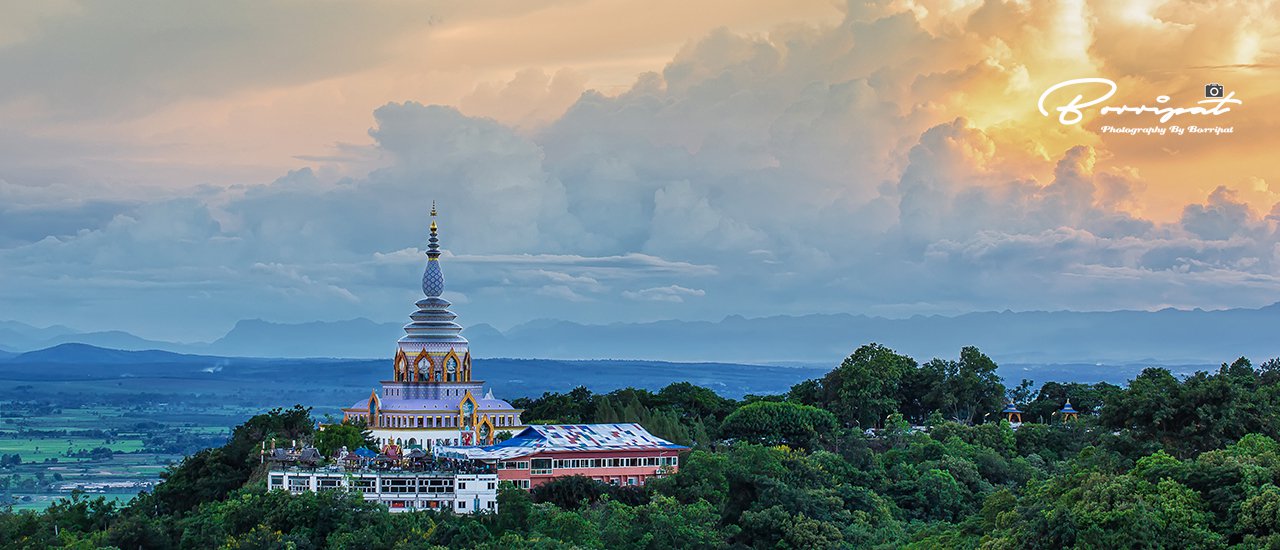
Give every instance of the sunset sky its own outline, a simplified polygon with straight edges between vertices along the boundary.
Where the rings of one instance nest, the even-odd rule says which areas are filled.
[[[1280,8],[1274,1],[914,2],[583,0],[480,1],[0,2],[0,318],[185,341],[211,340],[245,317],[290,322],[367,317],[381,322],[405,319],[417,297],[431,200],[439,203],[447,288],[464,325],[486,322],[501,328],[539,318],[603,322],[843,312],[896,317],[987,310],[1085,310],[1256,307],[1280,301]],[[1051,85],[1078,78],[1111,79],[1118,91],[1071,126],[1038,112],[1037,101]],[[1241,101],[1219,115],[1100,114],[1102,106],[1195,107],[1210,82]],[[1230,127],[1230,134],[1105,134],[1104,126],[1143,127]],[[1092,83],[1049,94],[1050,109],[1107,89]]]

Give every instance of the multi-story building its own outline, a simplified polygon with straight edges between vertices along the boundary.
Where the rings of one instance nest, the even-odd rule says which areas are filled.
[[[366,500],[384,503],[392,512],[451,509],[457,513],[473,513],[496,512],[496,503],[498,476],[492,473],[466,473],[431,471],[408,472],[404,471],[347,470],[339,466],[311,469],[294,467],[271,470],[268,475],[268,490],[286,490],[293,494],[331,490],[342,490],[360,492]]]
[[[417,309],[404,329],[406,334],[399,339],[393,362],[393,377],[381,382],[381,392],[373,390],[368,398],[343,409],[344,420],[364,420],[380,445],[394,444],[406,448],[490,444],[500,432],[516,433],[522,429],[521,410],[483,390],[483,381],[474,379],[468,340],[461,335],[462,328],[449,308],[451,304],[442,297],[445,282],[441,268],[436,210],[433,204],[426,266],[422,282],[425,297],[416,303]]]
[[[578,475],[604,482],[622,485],[642,485],[652,478],[675,472],[678,467],[678,454],[688,448],[654,436],[638,424],[591,424],[587,425],[532,425],[510,439],[493,445],[480,447],[438,447],[434,452],[439,456],[477,461],[496,467],[500,481],[509,481],[522,488],[528,489],[557,478]]]

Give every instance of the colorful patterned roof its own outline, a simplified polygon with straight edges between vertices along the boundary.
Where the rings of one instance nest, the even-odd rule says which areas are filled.
[[[688,448],[655,436],[638,424],[621,424],[534,425],[527,428],[509,440],[486,447],[436,447],[435,452],[443,456],[476,459],[509,459],[541,452],[558,451],[643,450],[661,449],[679,451]]]
[[[1065,414],[1079,414],[1072,406],[1069,400],[1067,400],[1063,408],[1058,413]]]
[[[1019,410],[1013,402],[1009,402],[1003,411],[1000,412],[1005,413],[1020,413],[1023,412]]]

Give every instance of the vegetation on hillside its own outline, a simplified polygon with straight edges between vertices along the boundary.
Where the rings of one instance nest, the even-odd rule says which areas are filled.
[[[15,548],[75,547],[166,548],[965,548],[1280,548],[1280,360],[1254,366],[1244,359],[1181,380],[1162,369],[1148,369],[1126,386],[1046,383],[1005,388],[995,374],[995,363],[975,348],[964,348],[957,359],[922,363],[875,344],[861,347],[825,377],[798,384],[788,394],[731,400],[691,384],[674,384],[656,392],[628,389],[597,395],[583,388],[519,401],[530,422],[640,422],[656,434],[694,447],[681,458],[679,472],[638,488],[613,487],[582,478],[563,479],[528,492],[503,486],[497,514],[473,517],[431,512],[393,514],[352,494],[326,493],[295,496],[264,490],[256,454],[264,438],[309,439],[315,424],[307,409],[275,410],[239,426],[226,446],[198,452],[167,472],[164,483],[121,508],[101,499],[72,498],[41,512],[0,513],[0,541]],[[1016,429],[997,414],[1010,398],[1028,420]],[[1073,422],[1056,414],[1068,397],[1082,416]]]

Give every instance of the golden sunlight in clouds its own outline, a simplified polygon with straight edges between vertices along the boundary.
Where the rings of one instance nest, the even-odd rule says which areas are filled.
[[[1099,149],[1098,168],[1143,179],[1148,185],[1127,211],[1158,221],[1175,219],[1187,203],[1199,203],[1219,185],[1233,189],[1261,215],[1268,213],[1276,196],[1246,182],[1280,179],[1280,165],[1272,156],[1280,146],[1280,77],[1280,11],[1274,2],[1201,3],[1172,1],[1024,3],[921,2],[909,2],[921,25],[935,36],[954,41],[962,59],[986,58],[981,63],[966,65],[959,58],[945,78],[921,77],[912,99],[940,104],[939,115],[948,111],[964,117],[995,139],[1006,163],[1025,163],[1021,170],[1045,182],[1052,160],[1073,145],[1088,144]],[[1163,126],[1155,115],[1098,115],[1099,106],[1087,111],[1083,124],[1062,126],[1054,116],[1040,117],[1033,104],[1041,92],[1060,81],[1086,77],[1106,77],[1118,83],[1120,89],[1105,105],[1195,106],[1208,82],[1220,82],[1245,102],[1221,117],[1179,116],[1167,124],[1235,127],[1232,135],[1137,136],[1102,133],[1102,126]],[[1096,89],[1087,87],[1057,94],[1054,99],[1061,104],[1077,93],[1091,94]],[[1169,105],[1157,105],[1157,96],[1170,95]],[[982,49],[980,54],[963,51],[970,47]]]
[[[85,162],[111,180],[160,188],[269,181],[305,164],[332,178],[361,174],[380,163],[368,133],[373,110],[392,101],[452,105],[470,116],[492,117],[530,136],[557,119],[588,89],[611,97],[631,89],[642,73],[664,70],[690,47],[720,29],[766,41],[784,53],[790,40],[844,41],[860,59],[790,59],[788,63],[828,64],[841,74],[823,75],[828,82],[866,78],[883,87],[897,86],[891,97],[910,120],[878,178],[893,178],[910,144],[927,128],[962,117],[987,134],[999,151],[985,168],[1048,182],[1056,159],[1076,144],[1097,148],[1097,168],[1146,182],[1128,211],[1160,221],[1176,218],[1184,204],[1201,202],[1219,184],[1233,188],[1260,213],[1270,210],[1280,172],[1271,156],[1280,144],[1279,11],[1273,1],[1210,3],[1176,0],[1013,2],[966,0],[905,0],[838,5],[830,0],[777,1],[759,0],[655,1],[585,0],[513,4],[375,4],[382,14],[348,30],[341,21],[318,25],[320,36],[360,32],[316,53],[336,58],[332,71],[230,86],[223,93],[174,93],[138,113],[79,118],[38,115],[45,101],[27,96],[0,101],[0,113],[27,136],[58,142],[91,141]],[[1174,105],[1190,105],[1206,82],[1221,82],[1246,103],[1212,122],[1235,126],[1235,134],[1223,136],[1133,136],[1100,134],[1101,125],[1148,126],[1152,117],[1087,114],[1084,123],[1068,127],[1035,112],[1039,92],[1063,80],[1102,76],[1116,81],[1121,89],[1110,103],[1153,104],[1158,95],[1170,95]],[[18,43],[36,34],[40,24],[85,9],[71,2],[27,6],[0,24],[0,45]],[[837,28],[845,18],[856,23],[897,16],[892,34],[875,34],[866,27]],[[410,23],[395,27],[384,20],[401,9],[414,12]],[[342,55],[352,44],[369,45],[363,57]],[[1193,124],[1196,117],[1181,117],[1174,122]]]

